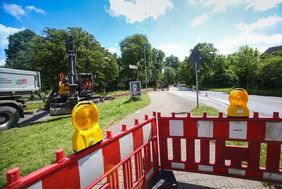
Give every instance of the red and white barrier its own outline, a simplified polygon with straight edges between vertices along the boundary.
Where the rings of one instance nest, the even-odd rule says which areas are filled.
[[[145,121],[140,124],[136,118],[134,126],[128,129],[123,124],[121,132],[114,136],[108,130],[106,139],[99,143],[78,153],[65,157],[63,149],[56,152],[56,163],[40,169],[24,177],[20,177],[20,170],[17,168],[12,169],[7,172],[7,188],[29,188],[33,189],[66,188],[90,188],[113,189],[126,188],[124,189],[139,188],[144,188],[159,169],[167,169],[235,177],[263,181],[269,181],[282,183],[282,162],[281,158],[282,150],[282,118],[280,118],[278,113],[274,113],[272,118],[259,118],[258,112],[251,118],[225,118],[221,112],[218,117],[207,117],[205,112],[202,117],[191,117],[189,112],[186,117],[176,117],[174,112],[171,117],[162,117],[159,112],[157,117],[155,113],[152,118],[145,117]],[[263,168],[260,166],[262,145],[266,145],[267,153]],[[229,145],[226,141],[245,142],[244,146]],[[158,121],[158,133],[157,130],[157,119]]]
[[[161,117],[159,112],[158,117],[159,138],[161,165],[162,169],[178,170],[211,174],[244,178],[249,179],[282,182],[282,161],[280,157],[282,153],[282,121],[278,113],[274,113],[272,118],[259,118],[258,113],[254,113],[253,118],[225,118],[221,112],[218,117],[209,117],[204,113],[202,117],[191,117],[189,112],[186,117],[176,117],[173,112],[172,117]],[[267,148],[265,167],[260,167],[260,162],[261,144],[265,144]],[[226,141],[237,141],[246,142],[247,146],[233,146],[226,144]],[[170,139],[172,141],[171,148],[168,147]],[[197,141],[201,142],[198,146],[194,144]],[[199,157],[199,161],[195,161],[197,154]],[[196,147],[198,147],[198,153],[196,153]],[[173,151],[170,155],[168,151]],[[214,150],[212,154],[212,145]],[[172,158],[168,157],[172,155]]]
[[[131,188],[143,188],[151,178],[158,170],[158,156],[156,124],[156,115],[149,119],[148,116],[145,116],[145,121],[139,124],[137,118],[135,121],[135,125],[127,130],[125,125],[121,126],[123,131],[112,137],[111,131],[107,131],[107,138],[100,143],[68,157],[65,157],[63,150],[58,150],[56,153],[56,163],[45,167],[34,172],[24,177],[20,177],[20,172],[18,168],[11,169],[7,174],[8,183],[7,184],[7,188],[30,188],[34,189],[75,188],[90,188],[97,186],[100,188],[111,188],[118,189],[122,185],[124,189]]]

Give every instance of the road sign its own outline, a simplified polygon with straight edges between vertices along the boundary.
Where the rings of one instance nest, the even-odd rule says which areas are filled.
[[[191,54],[190,53],[189,62],[194,64],[196,63],[199,64],[201,60],[200,53],[198,49],[199,48],[194,48]]]
[[[132,69],[136,69],[137,71],[137,66],[135,65],[129,65],[129,68]]]

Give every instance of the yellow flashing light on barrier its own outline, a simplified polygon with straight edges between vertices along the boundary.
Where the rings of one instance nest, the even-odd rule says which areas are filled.
[[[75,126],[75,131],[72,140],[73,150],[77,152],[82,150],[103,140],[103,134],[102,130],[99,126],[99,113],[98,109],[95,104],[89,101],[79,102],[73,109],[72,114],[72,121],[74,128]]]
[[[235,88],[230,92],[229,97],[230,104],[228,108],[228,117],[249,117],[249,110],[247,106],[248,99],[248,95],[247,91],[241,88]]]

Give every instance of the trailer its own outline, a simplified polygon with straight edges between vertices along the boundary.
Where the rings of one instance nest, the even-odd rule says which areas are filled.
[[[0,68],[0,131],[5,129],[10,128],[16,125],[20,117],[24,117],[24,113],[23,108],[24,104],[24,100],[22,99],[22,95],[33,94],[39,94],[41,86],[40,73],[35,71],[31,71],[14,69],[4,68]]]

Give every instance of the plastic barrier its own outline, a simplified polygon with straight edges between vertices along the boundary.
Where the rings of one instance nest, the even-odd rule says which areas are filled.
[[[207,117],[205,112],[202,117],[191,117],[189,112],[186,117],[176,117],[174,112],[170,117],[162,117],[158,112],[158,122],[161,168],[164,169],[185,171],[226,176],[255,180],[262,180],[282,183],[282,153],[281,149],[282,139],[282,120],[277,112],[274,112],[272,118],[259,118],[258,112],[251,118],[225,118],[221,112],[218,117]],[[262,146],[266,146],[266,156],[264,161],[262,153]],[[237,145],[230,145],[230,141],[237,142]]]
[[[20,171],[17,167],[8,171],[7,176],[8,182],[6,188],[30,188],[37,189],[41,188],[45,189],[64,188],[100,188],[104,189],[109,188],[117,189],[122,187],[126,189],[133,188],[144,188],[147,183],[159,169],[158,162],[158,152],[156,120],[156,114],[151,118],[145,117],[145,121],[139,124],[137,118],[135,121],[135,125],[127,130],[126,125],[122,125],[122,130],[123,131],[112,137],[111,131],[107,131],[107,138],[101,142],[78,153],[65,157],[63,149],[56,152],[56,162],[53,164],[40,169],[24,177],[20,177]]]

